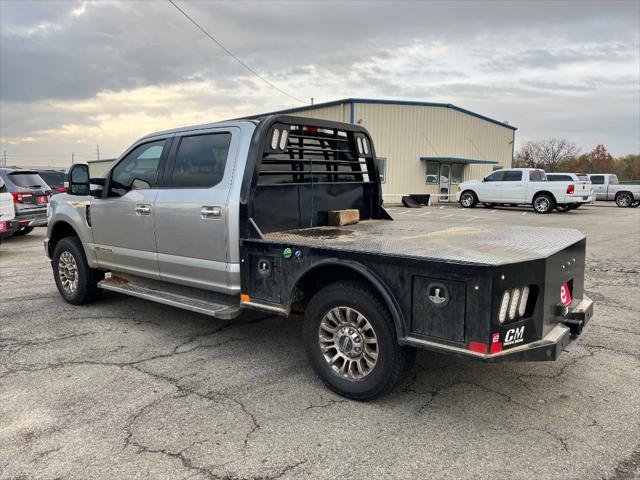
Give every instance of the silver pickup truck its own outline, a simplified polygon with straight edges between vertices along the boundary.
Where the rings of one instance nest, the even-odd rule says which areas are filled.
[[[135,142],[100,178],[90,179],[87,165],[75,164],[66,175],[66,192],[51,198],[46,248],[60,295],[71,304],[83,304],[97,300],[102,290],[110,290],[231,321],[247,309],[288,317],[292,311],[304,313],[303,343],[314,369],[329,388],[352,399],[371,400],[393,389],[411,368],[418,348],[489,362],[555,360],[569,343],[577,339],[592,314],[592,302],[584,295],[585,237],[576,230],[489,225],[478,227],[392,220],[384,208],[373,142],[366,129],[357,125],[286,116],[271,116],[255,120],[239,120],[154,133]]]
[[[588,177],[592,184],[596,200],[601,201],[615,201],[617,206],[622,208],[640,206],[640,184],[620,184],[616,175],[612,174],[588,174]]]

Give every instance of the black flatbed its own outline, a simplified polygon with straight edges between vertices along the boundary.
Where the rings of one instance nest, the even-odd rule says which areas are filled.
[[[584,235],[577,230],[540,227],[494,225],[470,226],[457,223],[444,224],[414,221],[366,220],[353,225],[339,227],[327,226],[294,229],[264,234],[265,242],[331,250],[367,253],[468,264],[496,266],[518,262],[524,262],[548,257],[584,239]]]

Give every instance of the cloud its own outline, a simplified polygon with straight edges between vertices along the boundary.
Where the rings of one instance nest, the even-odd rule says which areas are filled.
[[[519,126],[518,137],[558,136],[560,132],[605,143],[615,154],[638,150],[638,83],[640,36],[637,26],[640,10],[638,2],[346,2],[194,2],[178,0],[181,7],[243,60],[280,87],[303,99],[314,97],[317,102],[352,96],[420,100],[453,103]],[[295,102],[262,83],[225,54],[166,2],[104,1],[96,2],[3,2],[0,18],[0,140],[11,151],[54,150],[66,156],[72,148],[92,152],[97,142],[116,155],[139,136],[155,130],[296,106]]]

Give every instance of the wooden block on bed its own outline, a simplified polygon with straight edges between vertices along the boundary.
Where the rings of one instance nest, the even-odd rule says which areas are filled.
[[[355,224],[359,222],[360,218],[359,209],[346,209],[344,210],[334,210],[328,211],[328,222],[330,226],[341,226]]]

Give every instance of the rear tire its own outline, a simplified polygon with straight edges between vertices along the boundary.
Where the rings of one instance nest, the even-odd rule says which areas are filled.
[[[573,208],[571,204],[564,204],[562,205],[558,205],[556,206],[556,210],[560,212],[566,212],[572,209]]]
[[[342,396],[359,401],[369,401],[388,393],[402,381],[410,370],[415,360],[415,348],[399,345],[394,322],[384,302],[365,284],[355,281],[339,281],[326,286],[314,295],[306,309],[304,323],[304,341],[313,368],[327,387]]]
[[[627,208],[632,206],[635,200],[634,199],[632,194],[628,192],[621,192],[616,195],[615,200],[617,206],[621,208]]]
[[[492,209],[495,208],[496,204],[490,203],[483,203],[483,206],[486,208]]]
[[[17,236],[22,236],[26,235],[30,233],[34,230],[34,227],[24,227],[17,231],[12,235]]]
[[[640,206],[640,200],[637,200],[632,203],[631,207],[635,208]]]
[[[78,237],[73,236],[64,238],[56,244],[53,255],[52,265],[55,282],[59,292],[66,302],[79,305],[93,302],[98,299],[102,292],[96,284],[104,277],[104,272],[90,268],[88,264],[84,250]]]
[[[466,190],[461,194],[460,199],[460,205],[464,208],[474,208],[478,202],[478,198],[474,192],[470,190]]]
[[[551,194],[543,193],[536,196],[533,200],[533,207],[536,213],[543,214],[548,214],[556,208],[556,203],[554,198]]]

